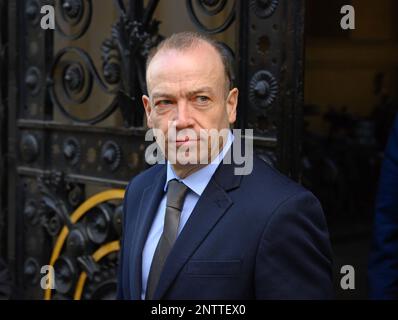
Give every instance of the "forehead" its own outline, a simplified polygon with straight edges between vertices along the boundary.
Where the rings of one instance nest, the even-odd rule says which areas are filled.
[[[204,43],[189,49],[182,50],[170,49],[164,49],[158,52],[153,59],[150,64],[147,71],[147,79],[149,92],[152,89],[162,87],[175,87],[177,84],[179,87],[196,85],[200,86],[207,85],[215,86],[219,85],[223,86],[224,68],[220,57],[216,50],[208,44]]]

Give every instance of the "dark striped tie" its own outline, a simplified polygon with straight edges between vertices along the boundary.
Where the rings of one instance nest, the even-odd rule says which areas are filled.
[[[160,277],[166,259],[177,237],[177,232],[184,200],[188,189],[183,183],[174,179],[169,181],[168,185],[167,194],[166,210],[165,215],[163,232],[161,236],[155,251],[152,262],[148,278],[146,294],[146,299],[152,299]]]

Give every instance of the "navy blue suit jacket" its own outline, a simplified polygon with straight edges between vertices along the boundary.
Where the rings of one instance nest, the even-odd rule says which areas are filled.
[[[398,299],[398,117],[397,115],[386,149],[379,182],[379,188],[376,202],[376,206],[373,241],[369,264],[369,285],[370,297],[376,299]]]
[[[320,204],[313,194],[275,170],[255,156],[252,174],[244,176],[234,175],[234,164],[220,164],[194,209],[190,217],[176,241],[167,259],[154,295],[154,299],[321,299],[333,297],[331,252],[327,227]],[[163,194],[163,189],[166,177],[166,165],[156,165],[136,176],[127,186],[124,202],[124,218],[118,279],[118,299],[140,299],[141,295],[142,251],[154,217]]]

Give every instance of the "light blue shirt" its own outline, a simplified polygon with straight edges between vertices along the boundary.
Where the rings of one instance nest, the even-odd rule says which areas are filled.
[[[182,209],[177,235],[179,235],[190,216],[195,206],[207,185],[232,144],[234,137],[230,131],[227,138],[227,141],[219,154],[211,163],[183,179],[180,179],[175,173],[170,163],[167,161],[167,176],[164,188],[165,193],[160,203],[155,217],[147,238],[142,255],[142,285],[141,300],[145,299],[146,290],[148,277],[154,253],[160,238],[163,231],[166,206],[166,193],[168,182],[173,179],[176,179],[182,182],[189,188]]]

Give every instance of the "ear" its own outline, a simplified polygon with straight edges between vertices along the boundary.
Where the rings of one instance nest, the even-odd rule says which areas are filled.
[[[153,128],[153,125],[151,117],[152,107],[151,109],[150,101],[149,97],[145,95],[143,95],[142,98],[142,100],[146,115],[147,119],[147,125],[149,128]]]
[[[228,120],[230,124],[233,124],[236,120],[236,113],[238,101],[238,96],[239,92],[237,88],[233,88],[229,93],[228,97],[227,98],[227,108]]]

